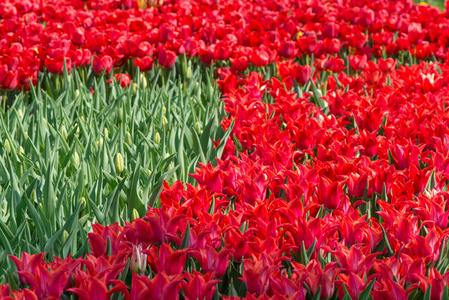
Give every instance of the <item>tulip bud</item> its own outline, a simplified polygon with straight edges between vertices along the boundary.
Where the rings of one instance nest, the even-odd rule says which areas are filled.
[[[62,241],[62,245],[64,245],[67,240],[68,236],[69,236],[67,231],[65,229],[63,232]]]
[[[79,168],[78,167],[80,163],[80,159],[78,154],[77,151],[75,151],[72,156],[71,159],[71,161],[75,168]]]
[[[165,130],[168,130],[168,121],[166,117],[164,115],[162,122],[163,127],[164,125]]]
[[[119,121],[122,122],[123,122],[123,109],[121,106],[119,109]]]
[[[67,140],[68,135],[65,125],[62,125],[61,130],[61,134],[65,141],[66,140]]]
[[[140,74],[140,78],[141,84],[143,88],[147,88],[148,84],[146,77],[145,78],[144,74]]]
[[[149,168],[148,173],[150,176],[152,173],[152,172]]]
[[[166,107],[164,106],[163,105],[162,110],[163,115],[167,114],[166,113]]]
[[[135,246],[134,244],[130,262],[130,271],[136,273],[140,271],[140,272],[144,272],[147,266],[147,255],[143,253],[142,252],[142,247],[141,245]]]
[[[124,164],[124,160],[121,154],[119,153],[117,153],[115,160],[115,169],[117,174],[119,174],[123,171],[125,167]]]
[[[199,122],[197,121],[195,124],[195,129],[197,132],[197,133],[201,135],[203,131],[201,127]]]
[[[18,109],[17,113],[19,118],[22,120],[24,116],[22,110],[20,109]]]
[[[75,99],[76,99],[80,96],[80,92],[79,89],[76,89],[75,92]]]
[[[26,131],[24,131],[24,136],[25,140],[28,139],[28,132]]]
[[[4,144],[4,148],[8,154],[9,153],[11,152],[11,147],[9,142],[8,139],[5,139]]]
[[[82,197],[81,200],[81,211],[84,211],[86,208],[86,201],[85,197]]]
[[[98,141],[96,143],[99,151],[100,150],[103,148],[103,142],[104,144],[103,138],[100,137]]]
[[[140,217],[140,216],[137,210],[134,208],[133,211],[132,216],[132,220],[137,219],[141,218]]]
[[[186,78],[189,79],[192,77],[192,71],[190,65],[187,67],[187,71]]]
[[[104,137],[107,139],[109,136],[109,132],[107,128],[105,126],[104,131]]]
[[[25,151],[24,153],[24,150],[22,146],[20,146],[18,151],[19,155],[24,155]]]
[[[129,132],[128,130],[125,135],[125,142],[128,146],[132,147],[132,138],[130,133]]]
[[[154,139],[154,142],[159,145],[161,141],[161,138],[159,132],[156,132]]]

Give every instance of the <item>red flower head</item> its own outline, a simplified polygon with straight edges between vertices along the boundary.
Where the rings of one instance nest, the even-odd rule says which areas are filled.
[[[158,55],[158,59],[160,66],[166,69],[171,69],[174,65],[176,61],[177,57],[175,52],[167,50],[164,48],[163,48],[159,51]]]
[[[100,75],[104,71],[106,75],[111,73],[114,63],[113,59],[110,56],[106,55],[101,58],[100,58],[97,56],[94,57],[93,62],[93,69],[96,74]]]

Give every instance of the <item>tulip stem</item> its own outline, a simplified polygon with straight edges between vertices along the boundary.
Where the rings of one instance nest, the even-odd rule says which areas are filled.
[[[6,104],[7,96],[7,92],[5,89],[4,94],[2,101],[3,108],[3,112],[6,113]]]

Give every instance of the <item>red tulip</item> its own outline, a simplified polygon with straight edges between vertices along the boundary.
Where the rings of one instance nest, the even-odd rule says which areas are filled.
[[[130,86],[131,78],[128,74],[121,73],[119,74],[115,74],[114,77],[116,81],[116,82],[120,82],[120,86],[123,88],[129,87]],[[108,80],[107,83],[112,83],[112,80]]]
[[[182,281],[181,285],[187,300],[205,299],[211,299],[216,289],[215,285],[221,281],[218,279],[213,280],[215,274],[212,271],[203,275],[200,273],[193,270],[193,274],[187,272],[186,274],[188,281]]]
[[[130,300],[151,299],[179,299],[180,282],[183,282],[183,275],[169,276],[163,272],[159,272],[153,279],[151,279],[144,275],[138,275],[134,272],[133,274],[130,297],[129,298]]]
[[[344,194],[343,189],[341,183],[336,181],[331,183],[331,181],[324,177],[321,177],[318,186],[318,200],[321,205],[322,203],[324,207],[328,209],[337,209],[340,204],[340,202]]]
[[[168,275],[177,275],[182,273],[185,264],[186,258],[186,250],[178,250],[174,251],[168,244],[164,243],[160,246],[158,254],[158,249],[154,247],[149,250],[143,250],[142,252],[148,255],[148,260],[151,268],[155,273],[163,272]]]
[[[297,64],[295,64],[292,68],[293,77],[294,77],[298,84],[303,86],[304,85],[309,81],[312,71],[311,67],[308,65],[304,66]]]
[[[128,288],[122,281],[118,280],[113,280],[107,284],[95,277],[88,277],[88,276],[79,281],[80,285],[77,287],[73,287],[66,290],[75,294],[76,294],[80,300],[109,300],[112,294],[120,291],[123,295],[128,295]],[[109,291],[108,289],[108,285],[114,285]]]
[[[217,253],[216,250],[209,245],[207,245],[205,249],[194,250],[188,252],[197,259],[200,264],[203,273],[207,273],[211,271],[215,271],[215,276],[218,278],[222,277],[225,273],[229,263],[229,258],[234,250],[224,248]]]
[[[362,70],[363,70],[366,64],[367,60],[367,56],[365,55],[352,55],[354,56],[349,56],[349,61],[351,66],[355,72]]]
[[[154,59],[155,61],[155,57],[145,56],[144,57],[135,59],[135,65],[140,68],[138,69],[142,72],[147,72],[152,70]]]
[[[297,50],[294,42],[292,41],[287,41],[283,42],[278,50],[278,54],[282,57],[288,59],[295,57],[298,53],[298,50]]]
[[[112,58],[108,55],[104,55],[104,56],[100,58],[96,55],[93,59],[93,69],[96,74],[99,75],[103,73],[103,70],[105,75],[110,74],[112,70],[114,62]]]
[[[232,67],[237,71],[241,72],[246,70],[249,66],[249,61],[247,57],[245,56],[240,56],[240,55],[233,59],[234,58],[229,59],[231,60]]]
[[[45,60],[45,65],[49,72],[55,74],[62,75],[64,72],[64,60],[66,63],[67,72],[70,73],[72,67],[71,60],[70,58],[62,56],[57,56],[56,58],[52,58],[48,57]]]
[[[255,50],[250,56],[250,60],[252,64],[258,67],[265,66],[269,63],[269,56],[267,52],[263,50]]]
[[[383,73],[390,73],[394,71],[396,64],[397,61],[391,58],[386,58],[388,59],[379,59],[378,61],[378,65],[380,69]]]
[[[160,66],[166,69],[171,69],[174,65],[176,61],[177,58],[175,53],[171,51],[167,50],[164,49],[166,48],[162,48],[159,52],[158,54],[158,58],[159,64]]]

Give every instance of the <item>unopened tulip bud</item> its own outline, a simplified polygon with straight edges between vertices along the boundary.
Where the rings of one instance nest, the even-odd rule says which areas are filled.
[[[104,131],[104,137],[107,139],[109,136],[109,132],[107,128],[105,126]]]
[[[156,144],[160,144],[161,140],[161,138],[159,132],[156,132],[154,139],[154,141]]]
[[[71,159],[71,161],[75,168],[79,168],[78,167],[80,163],[80,159],[78,154],[77,151],[75,151],[72,156]]]
[[[25,151],[24,153],[24,148],[21,146],[19,146],[18,152],[20,155],[24,155]]]
[[[81,200],[81,211],[85,210],[86,208],[86,201],[85,197],[82,197]]]
[[[132,220],[137,219],[141,218],[140,217],[138,212],[134,207],[132,215]]]
[[[186,75],[187,79],[190,79],[192,76],[192,71],[190,66],[188,66],[187,69],[187,74]]]
[[[168,130],[168,121],[166,117],[164,115],[162,122],[163,127],[164,125],[165,130]]]
[[[65,229],[63,232],[62,241],[62,245],[64,245],[67,240],[69,236],[67,231]]]
[[[125,135],[125,142],[128,146],[132,147],[132,138],[130,133],[129,132],[128,130]]]
[[[119,121],[122,122],[123,122],[123,109],[121,106],[119,109]]]
[[[5,139],[4,144],[4,148],[8,154],[9,153],[11,152],[11,147],[9,142],[8,139]]]
[[[200,134],[204,131],[201,129],[200,123],[197,121],[195,124],[195,130],[196,130],[198,134]]]
[[[104,144],[103,138],[100,137],[98,141],[97,140],[97,144],[98,150],[101,150],[103,147],[103,142]]]
[[[144,74],[140,74],[140,78],[141,84],[143,88],[147,88],[148,84],[146,77],[145,78]]]
[[[24,116],[22,110],[20,109],[18,109],[17,113],[19,118],[22,120]]]
[[[61,134],[65,141],[66,140],[67,140],[68,135],[65,125],[62,125],[61,130]]]
[[[26,131],[24,131],[24,138],[27,139],[28,139],[28,132]]]
[[[76,89],[75,92],[75,99],[76,99],[80,96],[80,92],[79,89]]]
[[[167,114],[166,113],[166,107],[164,106],[163,105],[162,110],[163,115]]]
[[[119,174],[123,171],[125,167],[124,164],[124,160],[121,154],[119,153],[118,152],[115,158],[115,169],[117,174]]]
[[[134,273],[140,272],[144,272],[147,266],[147,255],[143,253],[142,252],[142,247],[141,245],[135,246],[134,244],[130,262],[130,271]]]

